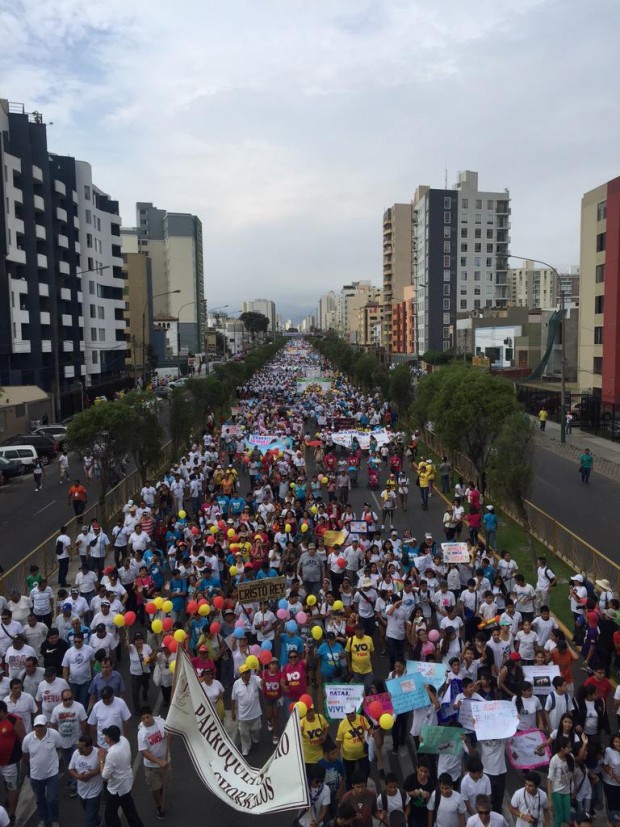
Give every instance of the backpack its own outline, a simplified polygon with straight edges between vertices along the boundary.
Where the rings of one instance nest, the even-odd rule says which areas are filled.
[[[544,570],[544,574],[547,580],[551,583],[552,583],[555,578],[554,576],[550,576],[549,574],[550,568],[549,566],[546,566]]]
[[[55,551],[56,555],[59,556],[63,554],[65,548],[62,540],[58,539],[56,542]]]
[[[588,599],[589,597],[595,598],[595,589],[593,583],[588,579],[584,577],[583,585],[586,590]]]
[[[388,812],[388,798],[386,792],[382,792],[380,796],[383,810],[387,815]],[[406,799],[406,795],[403,790],[399,790],[401,797],[401,806],[404,813]]]

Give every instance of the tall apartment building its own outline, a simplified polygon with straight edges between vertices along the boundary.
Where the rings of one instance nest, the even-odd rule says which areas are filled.
[[[195,353],[204,351],[203,335],[206,328],[202,223],[197,216],[186,213],[170,213],[155,207],[152,203],[138,202],[136,206],[137,220],[138,251],[150,256],[153,288],[153,315],[158,316],[170,316],[178,319],[180,353]]]
[[[341,335],[351,342],[357,342],[358,326],[358,312],[369,300],[374,302],[381,291],[374,287],[368,279],[354,282],[343,286],[337,299],[338,329]]]
[[[413,283],[413,205],[397,203],[385,210],[383,217],[383,344],[389,354],[393,348],[392,318],[394,306],[404,301],[404,288]]]
[[[369,299],[368,303],[359,308],[358,313],[357,336],[357,343],[362,346],[367,346],[379,347],[382,343],[382,313],[383,309],[382,298],[382,290],[377,290],[374,299]]]
[[[581,204],[580,273],[579,304],[578,378],[581,391],[591,392],[605,403],[620,405],[620,338],[617,333],[620,328],[620,176],[584,194]]]
[[[269,319],[269,324],[268,333],[272,334],[277,330],[276,319],[276,306],[274,302],[266,299],[257,299],[250,301],[242,302],[242,312],[253,312],[260,313]]]
[[[508,277],[510,196],[507,190],[500,192],[479,191],[477,171],[460,172],[457,182],[451,190],[432,189],[428,186],[418,186],[414,197],[412,222],[413,237],[415,341],[419,356],[427,350],[449,350],[454,344],[456,313],[487,307],[505,307],[508,302]]]
[[[64,391],[77,379],[88,386],[123,372],[126,346],[125,334],[122,262],[120,258],[120,222],[117,203],[93,185],[90,165],[72,158],[48,153],[46,127],[39,113],[26,113],[23,106],[0,99],[0,385],[37,384],[49,391]]]
[[[337,297],[335,291],[330,291],[321,297],[318,304],[318,309],[317,316],[319,329],[324,332],[337,329],[338,322],[337,313]]]
[[[544,309],[556,308],[557,304],[559,287],[558,281],[553,270],[540,264],[540,263],[526,260],[521,267],[509,269],[509,283],[510,293],[509,304],[513,306]]]

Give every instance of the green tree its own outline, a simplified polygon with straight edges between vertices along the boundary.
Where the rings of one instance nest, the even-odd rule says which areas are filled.
[[[132,430],[128,449],[140,474],[143,483],[162,461],[162,448],[165,438],[165,432],[159,420],[158,411],[159,400],[153,392],[133,391],[122,398],[120,404],[129,409],[128,414],[134,426]]]
[[[357,384],[366,390],[371,390],[374,383],[373,374],[378,364],[375,355],[368,353],[361,353],[355,362],[353,378]]]
[[[239,319],[243,324],[246,330],[251,336],[252,342],[254,342],[258,333],[266,333],[269,326],[269,320],[264,314],[253,311],[247,311],[240,314]]]
[[[464,453],[474,465],[479,479],[486,469],[494,443],[508,417],[520,410],[512,385],[504,379],[464,364],[455,362],[420,380],[417,387],[416,400],[413,406],[414,417],[423,428],[430,421],[434,431],[442,441],[447,449]]]
[[[171,400],[169,426],[173,452],[177,455],[180,450],[184,450],[189,443],[194,428],[195,420],[192,395],[183,387],[181,388],[175,388],[172,392]]]
[[[390,399],[395,405],[400,416],[404,417],[413,400],[413,389],[411,371],[408,365],[403,364],[398,366],[391,371],[389,375],[389,387],[388,394]]]
[[[527,510],[525,503],[530,496],[533,478],[533,465],[534,443],[536,429],[532,420],[524,412],[516,412],[506,419],[501,430],[494,443],[494,448],[489,464],[489,487],[506,505],[513,507],[524,528],[534,570],[537,566],[536,553]]]

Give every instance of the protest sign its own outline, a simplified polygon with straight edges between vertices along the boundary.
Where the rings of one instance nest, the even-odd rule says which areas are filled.
[[[473,732],[475,728],[474,724],[475,712],[476,707],[479,701],[471,701],[466,699],[461,702],[458,714],[458,721],[461,727],[469,731]]]
[[[421,729],[420,740],[420,744],[418,750],[419,753],[452,755],[455,756],[462,754],[463,746],[462,736],[466,734],[465,730],[455,727],[450,727],[423,725]]]
[[[394,710],[391,697],[389,693],[379,693],[381,694],[369,695],[364,698],[363,705],[363,709],[365,713],[371,720],[378,721],[382,714],[387,713],[392,715],[394,714]],[[369,713],[368,708],[372,703],[379,703],[381,706],[381,711],[378,716],[374,716]]]
[[[327,684],[324,686],[325,694],[325,713],[330,720],[339,720],[345,718],[344,708],[353,702],[358,710],[363,700],[364,692],[364,688],[363,684]]]
[[[550,747],[544,747],[540,755],[536,751],[546,739],[545,733],[538,729],[529,729],[517,732],[508,742],[506,747],[510,764],[514,769],[526,771],[548,766],[551,756]]]
[[[351,534],[360,535],[367,535],[368,526],[367,522],[363,520],[353,520],[348,523],[348,529]]]
[[[477,703],[475,709],[474,726],[475,734],[479,740],[489,740],[505,738],[509,738],[515,734],[519,720],[516,707],[511,701],[485,701]]]
[[[441,547],[443,555],[443,560],[445,564],[462,563],[469,564],[471,561],[471,556],[469,551],[465,542],[448,542],[444,543],[441,543]]]
[[[524,676],[525,680],[530,682],[533,687],[533,694],[538,695],[547,695],[552,689],[552,682],[553,678],[560,675],[560,671],[558,666],[553,663],[548,665],[531,665],[523,667]]]
[[[199,778],[209,791],[233,809],[255,815],[305,808],[310,804],[307,784],[298,713],[294,710],[279,740],[276,748],[262,768],[257,769],[250,766],[233,743],[196,674],[186,653],[179,647],[176,658],[175,690],[166,720],[166,731],[181,736]]]
[[[286,579],[283,575],[278,577],[264,578],[240,583],[237,585],[238,597],[238,602],[243,605],[265,600],[270,601],[278,600],[286,595]]]
[[[329,548],[333,547],[335,545],[343,545],[347,537],[346,531],[342,530],[329,530],[324,532],[323,537],[326,546]]]
[[[441,663],[414,661],[408,660],[406,664],[406,674],[419,675],[422,680],[422,684],[430,684],[438,691],[446,680],[446,674],[447,670],[445,665]]]
[[[386,686],[391,697],[395,713],[399,714],[429,705],[430,702],[423,683],[418,676],[414,676],[406,674],[398,678],[391,679],[386,681]]]

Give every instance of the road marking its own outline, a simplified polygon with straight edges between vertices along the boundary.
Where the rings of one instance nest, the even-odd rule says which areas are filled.
[[[40,509],[39,511],[35,512],[33,516],[35,516],[43,512],[44,511],[56,502],[55,498],[54,500],[50,501],[47,505]]]

